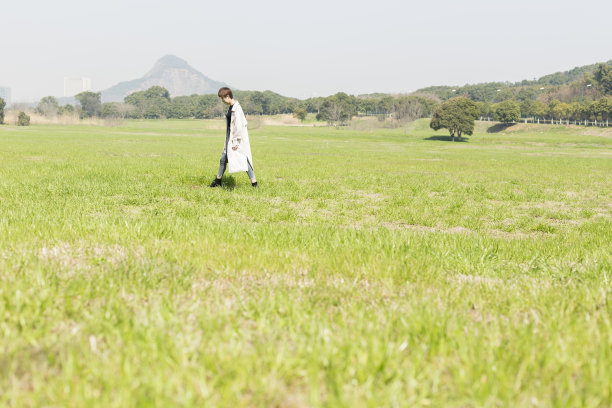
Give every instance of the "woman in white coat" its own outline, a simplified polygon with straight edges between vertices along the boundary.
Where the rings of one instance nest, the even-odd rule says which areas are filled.
[[[240,105],[233,97],[232,91],[228,87],[223,87],[218,91],[218,95],[225,104],[230,105],[226,117],[226,136],[224,149],[220,159],[220,164],[218,173],[216,178],[210,185],[210,187],[220,187],[222,184],[222,177],[227,167],[229,173],[233,173],[242,171],[246,171],[251,181],[252,187],[257,187],[257,181],[255,177],[248,133],[247,128],[247,121]]]

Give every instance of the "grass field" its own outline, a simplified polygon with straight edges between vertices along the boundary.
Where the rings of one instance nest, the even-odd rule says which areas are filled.
[[[487,133],[483,123],[468,141],[452,143],[422,120],[399,129],[260,126],[250,131],[259,189],[252,189],[246,174],[226,175],[226,188],[206,189],[216,172],[224,135],[223,121],[129,121],[118,127],[38,125],[28,127],[0,126],[0,405],[11,407],[127,407],[131,406],[292,407],[324,406],[371,407],[612,407],[612,130],[517,125],[500,133]]]

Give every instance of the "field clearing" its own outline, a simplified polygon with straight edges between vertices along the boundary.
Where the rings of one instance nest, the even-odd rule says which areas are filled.
[[[63,125],[0,126],[0,405],[12,407],[67,406],[109,407],[152,406],[305,407],[309,406],[470,407],[611,407],[612,401],[612,130],[548,125],[518,126],[488,134],[491,124],[480,122],[468,141],[452,143],[444,131],[432,132],[424,119],[396,129],[272,126],[263,122],[250,131],[258,189],[252,189],[246,174],[225,175],[226,188],[207,189],[216,172],[225,134],[223,121],[170,120],[166,121],[127,121],[119,126]]]

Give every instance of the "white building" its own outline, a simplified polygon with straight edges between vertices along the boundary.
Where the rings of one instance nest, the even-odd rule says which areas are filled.
[[[64,97],[71,97],[85,91],[91,91],[91,79],[84,77],[76,78],[72,78],[64,77]]]
[[[5,101],[7,109],[10,106],[11,102],[11,88],[7,87],[0,87],[0,98],[1,98]]]

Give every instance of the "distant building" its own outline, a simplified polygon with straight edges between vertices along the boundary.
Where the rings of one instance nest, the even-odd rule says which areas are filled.
[[[72,78],[64,77],[64,97],[71,97],[83,92],[87,91],[91,91],[91,79],[83,77],[77,78]]]
[[[10,106],[11,102],[11,88],[5,87],[0,87],[0,98],[1,98],[5,101],[7,109]]]

